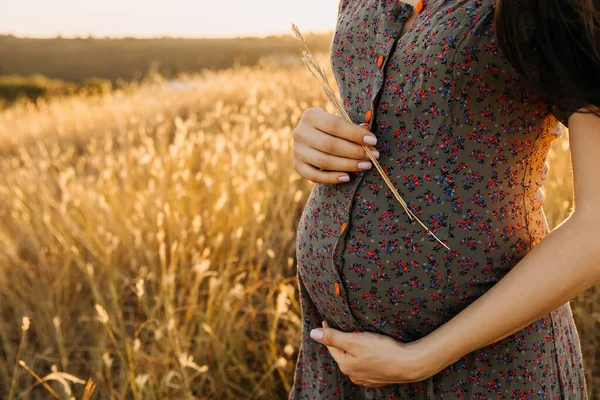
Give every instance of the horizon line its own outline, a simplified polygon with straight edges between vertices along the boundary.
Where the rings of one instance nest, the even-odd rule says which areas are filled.
[[[222,39],[265,39],[275,37],[294,36],[290,26],[290,33],[280,31],[276,32],[263,34],[259,33],[255,34],[238,34],[215,36],[204,35],[204,36],[183,35],[173,36],[168,34],[146,35],[101,35],[89,34],[67,35],[56,33],[49,35],[24,35],[11,32],[4,32],[0,31],[0,37],[6,36],[13,37],[20,39],[105,39],[112,39],[116,40],[121,39],[188,39],[192,40],[205,39],[209,40]],[[307,31],[304,35],[326,35],[335,33],[332,29],[327,30],[319,30]]]

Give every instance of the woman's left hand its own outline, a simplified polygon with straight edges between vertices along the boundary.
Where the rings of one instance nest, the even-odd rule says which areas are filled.
[[[435,358],[435,354],[427,349],[421,339],[410,343],[402,343],[388,336],[369,332],[342,332],[329,327],[328,323],[323,321],[323,328],[314,329],[311,333],[311,337],[320,343],[326,345],[332,356],[338,364],[340,371],[349,377],[353,383],[367,387],[377,387],[392,384],[414,382],[424,380],[438,372],[438,362]],[[316,330],[324,334],[320,340],[312,335]]]

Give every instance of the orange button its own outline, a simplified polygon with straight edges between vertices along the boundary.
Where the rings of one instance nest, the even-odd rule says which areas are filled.
[[[415,8],[416,12],[420,14],[423,11],[424,5],[422,0],[419,0],[417,3]]]
[[[365,118],[365,120],[368,124],[371,121],[372,117],[372,110],[368,110],[366,113]]]
[[[347,224],[345,221],[341,226],[341,232],[343,233],[345,230],[347,226]]]
[[[341,295],[341,292],[339,284],[336,282],[335,281],[334,286],[336,295],[339,296]]]
[[[380,55],[377,60],[377,62],[378,68],[382,68],[384,60],[384,59],[383,55]]]

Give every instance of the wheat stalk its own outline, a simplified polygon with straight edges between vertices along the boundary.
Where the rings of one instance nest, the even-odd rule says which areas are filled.
[[[302,53],[302,61],[308,69],[313,77],[321,84],[321,87],[329,101],[340,115],[344,117],[348,122],[353,122],[345,110],[343,105],[335,93],[330,84],[326,73],[314,58],[303,36],[296,25],[292,23],[292,30],[296,36],[304,46]],[[400,203],[408,215],[410,219],[416,219],[418,223],[440,243],[449,250],[451,249],[444,243],[409,209],[407,204],[400,195],[380,165],[367,146],[363,144],[362,146],[368,156],[396,198]]]

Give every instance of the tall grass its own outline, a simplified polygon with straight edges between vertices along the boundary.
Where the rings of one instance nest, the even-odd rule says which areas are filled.
[[[37,106],[20,105],[0,113],[0,337],[0,397],[6,397],[12,386],[14,398],[45,399],[53,396],[45,385],[61,397],[82,397],[86,380],[94,380],[99,398],[128,399],[204,398],[283,399],[290,388],[299,342],[301,325],[296,288],[294,251],[297,222],[311,187],[292,168],[291,133],[304,109],[327,102],[302,66],[284,70],[268,65],[202,74],[191,88],[173,91],[164,86],[149,86],[92,98],[80,96],[39,102]],[[599,289],[592,289],[574,302],[592,394],[600,391],[598,341]],[[569,213],[571,188],[566,135],[553,145],[545,208],[551,225],[556,226]],[[31,322],[24,330],[23,317]]]

